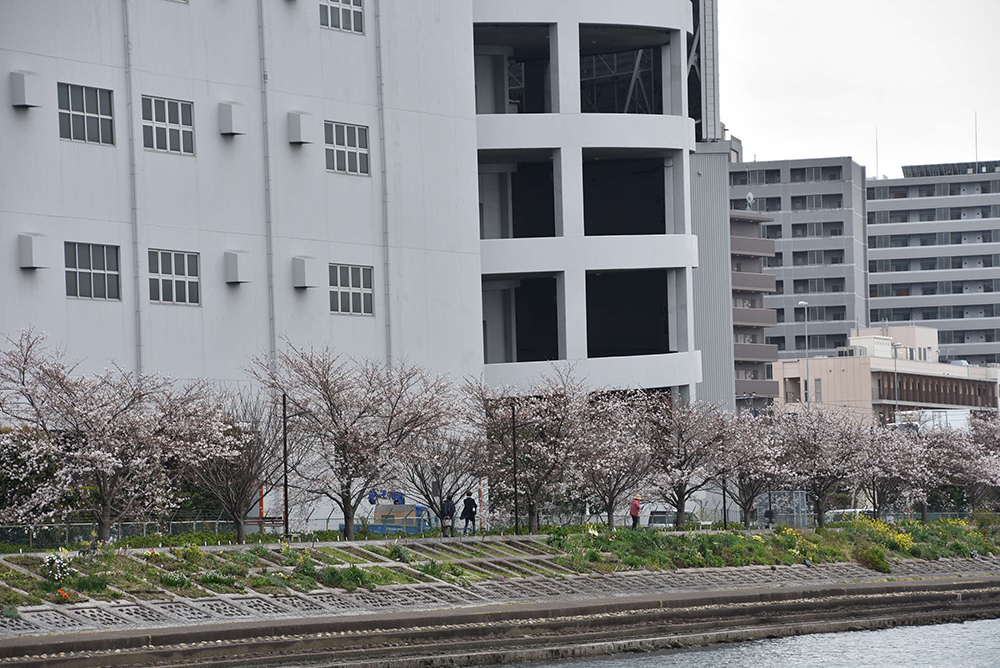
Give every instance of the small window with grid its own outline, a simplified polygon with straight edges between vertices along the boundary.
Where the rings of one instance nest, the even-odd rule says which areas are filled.
[[[65,258],[66,296],[86,299],[121,300],[120,283],[120,258],[118,246],[85,243],[65,242],[64,246]]]
[[[200,305],[200,254],[177,251],[150,249],[148,253],[149,291],[150,301],[155,303]]]
[[[59,118],[59,130],[61,138],[92,143],[114,145],[113,98],[112,91],[86,86],[57,83]]]
[[[142,96],[141,104],[143,125],[142,127],[144,148],[152,150],[194,155],[193,126],[193,104],[189,102],[146,96]]]
[[[330,264],[329,268],[330,296],[330,309],[332,313],[337,313],[359,315],[373,315],[373,267]]]
[[[325,122],[326,170],[342,173],[364,175],[370,175],[369,148],[369,132],[367,126],[358,126],[333,122]]]
[[[320,0],[320,22],[321,26],[335,30],[364,34],[363,0]]]

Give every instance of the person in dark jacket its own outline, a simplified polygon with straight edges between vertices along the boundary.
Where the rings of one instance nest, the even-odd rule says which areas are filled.
[[[454,524],[456,509],[456,505],[449,494],[442,503],[440,516],[442,528],[442,536],[454,536]]]
[[[462,535],[465,536],[471,523],[471,535],[475,537],[476,529],[476,517],[477,505],[475,501],[472,497],[472,491],[468,490],[465,495],[463,509],[459,518],[465,520],[465,524]]]

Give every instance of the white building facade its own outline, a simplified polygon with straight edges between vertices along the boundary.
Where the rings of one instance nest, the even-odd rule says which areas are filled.
[[[484,374],[489,382],[527,384],[556,360],[570,361],[594,385],[672,387],[687,395],[702,376],[693,334],[692,271],[697,262],[697,242],[691,232],[689,153],[694,147],[694,122],[688,118],[686,41],[692,28],[691,0],[545,1],[429,0],[421,3],[351,0],[209,2],[205,0],[9,0],[0,5],[0,283],[0,333],[35,325],[91,372],[115,360],[130,368],[239,383],[251,356],[270,354],[285,337],[297,344],[326,344],[349,357],[403,358],[455,376]]]

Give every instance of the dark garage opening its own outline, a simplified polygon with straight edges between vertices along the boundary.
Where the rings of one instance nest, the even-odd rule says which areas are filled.
[[[511,188],[512,192],[512,217],[514,238],[549,237],[555,236],[555,201],[552,160],[540,163],[518,163],[517,171],[512,174]]]
[[[543,361],[559,359],[558,331],[558,311],[556,287],[556,277],[538,277],[536,278],[522,278],[515,291],[517,362]]]
[[[587,160],[584,164],[584,214],[585,232],[586,236],[661,234],[666,234],[665,191],[665,168],[663,158],[632,160]]]
[[[667,286],[668,288],[668,269],[589,273],[586,278],[588,355],[591,358],[669,353]]]

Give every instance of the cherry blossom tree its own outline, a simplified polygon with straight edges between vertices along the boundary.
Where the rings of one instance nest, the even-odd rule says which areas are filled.
[[[484,462],[489,473],[490,497],[494,511],[499,507],[510,509],[513,505],[513,452],[512,429],[516,429],[519,503],[523,500],[528,516],[529,532],[537,533],[539,525],[539,514],[546,503],[560,496],[566,487],[573,455],[584,435],[582,418],[586,409],[587,393],[583,385],[574,375],[571,367],[553,367],[553,371],[523,393],[511,387],[491,387],[482,382],[468,381],[466,387],[470,407],[469,422],[477,428],[486,442]]]
[[[236,525],[237,543],[244,544],[246,536],[246,517],[256,505],[282,482],[283,448],[282,419],[280,405],[270,397],[260,393],[244,392],[230,395],[222,399],[226,428],[222,434],[225,440],[219,448],[199,459],[187,468],[186,474],[189,479],[217,499],[227,517]],[[296,453],[297,432],[294,421],[290,433],[291,453]]]
[[[355,514],[361,503],[373,489],[395,479],[399,471],[399,457],[406,447],[422,439],[433,439],[448,424],[451,387],[447,381],[405,361],[391,365],[375,360],[356,362],[341,359],[328,348],[300,348],[286,340],[285,350],[278,353],[274,364],[263,358],[256,359],[249,372],[274,392],[287,394],[290,411],[293,406],[304,442],[301,454],[295,464],[296,484],[313,499],[328,498],[343,512],[347,539],[354,539]]]
[[[459,496],[476,485],[485,476],[483,441],[475,435],[458,429],[450,429],[433,438],[419,439],[404,449],[401,459],[401,479],[436,516],[440,516],[440,505],[444,497],[451,496],[457,500]]]
[[[600,503],[607,513],[609,529],[614,530],[614,511],[621,507],[630,494],[643,491],[648,484],[653,464],[652,449],[648,441],[641,436],[642,415],[645,409],[645,397],[637,392],[604,391],[591,395],[584,416],[585,422],[582,436],[573,454],[572,481],[581,492]]]
[[[739,509],[742,523],[748,527],[751,514],[758,496],[783,483],[787,476],[782,456],[781,440],[777,431],[773,413],[766,411],[756,414],[746,411],[730,417],[724,443],[711,467],[714,477],[719,485],[723,485]]]
[[[851,479],[871,502],[876,517],[882,517],[888,508],[901,505],[908,505],[925,499],[929,486],[933,484],[934,478],[925,441],[917,437],[916,433],[890,425],[880,425],[872,418],[866,418],[860,426],[859,438],[855,446],[856,457]]]
[[[20,521],[37,521],[73,511],[90,516],[97,523],[99,540],[108,542],[112,525],[125,518],[160,511],[174,504],[179,472],[186,461],[215,452],[225,440],[222,434],[224,427],[218,407],[205,383],[180,386],[156,374],[138,375],[115,365],[105,371],[87,376],[76,374],[76,364],[67,363],[59,352],[45,348],[43,335],[29,329],[22,331],[17,339],[7,339],[8,346],[0,356],[0,413],[13,422],[37,430],[38,436],[24,456],[37,463],[55,463],[54,475],[36,486],[21,507],[11,509]]]
[[[830,495],[847,482],[856,465],[856,448],[864,436],[863,421],[858,415],[850,411],[814,406],[810,411],[781,413],[777,421],[784,454],[784,461],[790,474],[791,482],[800,486],[811,495],[819,527],[825,526],[825,516]]]
[[[677,514],[675,526],[682,527],[686,524],[686,504],[694,494],[712,482],[712,465],[719,456],[726,434],[726,418],[718,406],[701,402],[692,402],[676,397],[666,392],[656,392],[649,395],[642,419],[642,430],[652,449],[653,463],[653,484],[664,501],[675,508]]]

